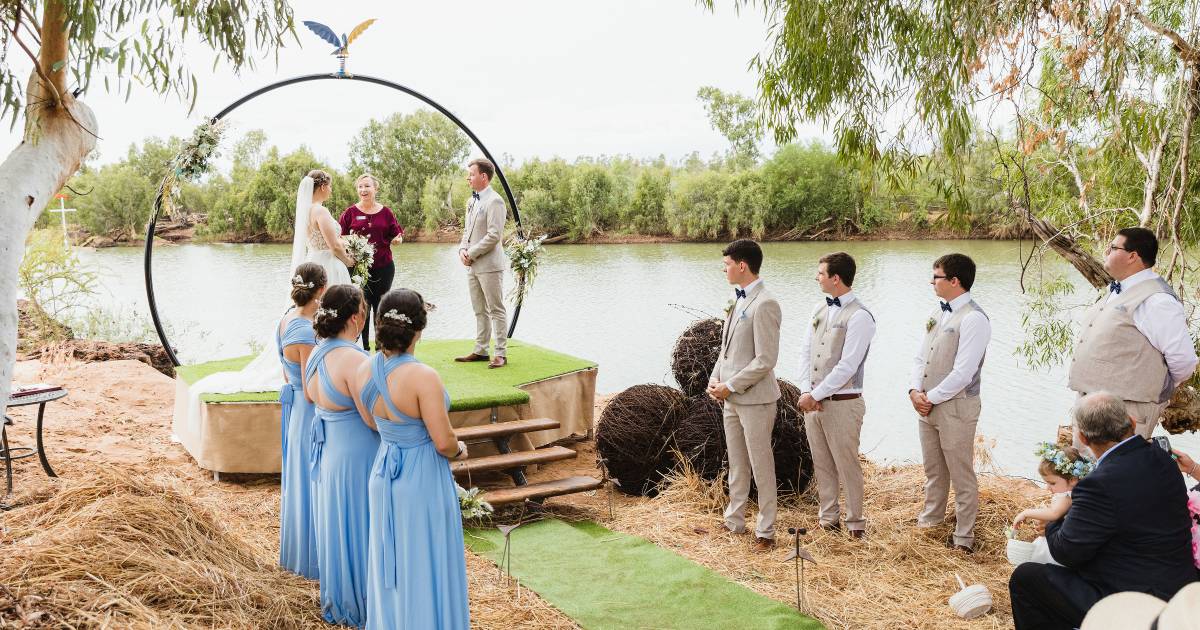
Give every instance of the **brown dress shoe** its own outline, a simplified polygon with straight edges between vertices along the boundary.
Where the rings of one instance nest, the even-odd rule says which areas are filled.
[[[865,530],[850,530],[850,534],[852,538],[859,539],[863,539],[865,536]]]
[[[489,356],[485,354],[483,355],[477,354],[473,352],[465,356],[457,357],[453,360],[456,362],[472,362],[487,361],[489,360]]]
[[[755,552],[765,552],[769,551],[775,547],[775,543],[774,539],[771,539],[756,537],[752,547]]]
[[[492,358],[488,365],[488,368],[491,369],[504,367],[507,363],[506,357],[502,356],[497,356]]]
[[[962,551],[968,554],[973,554],[973,547],[965,545],[954,543],[953,533],[947,541],[947,546],[956,551]]]

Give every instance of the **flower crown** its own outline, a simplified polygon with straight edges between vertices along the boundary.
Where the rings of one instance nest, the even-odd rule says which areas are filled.
[[[332,318],[336,318],[338,315],[338,311],[335,309],[318,308],[315,313],[315,319],[322,319],[327,317]]]
[[[306,283],[301,275],[297,273],[292,279],[292,286],[299,288],[306,288],[310,289],[315,287],[315,284],[311,281]]]
[[[384,318],[394,320],[407,324],[413,324],[412,319],[406,314],[398,312],[397,309],[390,309],[381,316]]]
[[[1067,455],[1058,445],[1048,442],[1040,442],[1035,450],[1034,454],[1053,465],[1055,471],[1063,475],[1068,475],[1076,479],[1081,479],[1093,470],[1094,464],[1082,458],[1071,460]]]

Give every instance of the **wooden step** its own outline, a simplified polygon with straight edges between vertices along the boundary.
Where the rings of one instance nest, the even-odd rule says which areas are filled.
[[[560,446],[553,446],[529,451],[522,451],[505,454],[494,455],[451,462],[451,469],[454,474],[477,473],[487,471],[506,470],[577,457],[576,452],[572,449]]]
[[[535,431],[560,428],[559,421],[548,418],[535,418],[485,424],[454,429],[457,439],[465,441],[470,441],[500,437]]]
[[[550,497],[594,490],[602,487],[603,482],[594,478],[583,476],[576,476],[563,479],[534,483],[522,486],[484,491],[481,498],[494,506],[527,500],[535,500]]]

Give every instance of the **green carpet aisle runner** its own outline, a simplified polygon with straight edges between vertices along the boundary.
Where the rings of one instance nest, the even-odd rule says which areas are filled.
[[[767,598],[677,554],[635,537],[611,531],[593,522],[569,523],[557,520],[546,520],[523,525],[512,532],[512,572],[524,588],[529,588],[585,628],[624,630],[659,629],[736,629],[741,630],[822,629],[822,624],[785,604]],[[503,549],[503,535],[494,528],[472,529],[466,531],[466,543],[471,550],[498,563]]]

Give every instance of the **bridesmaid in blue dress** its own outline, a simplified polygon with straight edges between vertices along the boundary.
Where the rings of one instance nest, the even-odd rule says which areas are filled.
[[[373,464],[369,487],[370,517],[369,535],[371,552],[368,564],[368,629],[384,630],[466,629],[470,627],[462,524],[455,484],[448,459],[466,457],[466,445],[457,440],[448,418],[449,398],[436,371],[416,360],[412,354],[426,323],[426,307],[419,293],[404,288],[385,293],[376,314],[376,343],[381,352],[357,370],[363,421],[376,427],[382,440]]]
[[[291,281],[291,297],[295,305],[282,319],[276,331],[278,354],[286,378],[280,393],[282,461],[281,475],[280,550],[279,562],[282,567],[310,579],[318,579],[318,568],[310,470],[307,445],[311,442],[310,431],[315,409],[305,392],[302,374],[316,343],[312,322],[326,283],[326,275],[322,266],[312,263],[304,263],[298,266]]]
[[[311,440],[310,461],[316,474],[315,494],[318,562],[320,567],[320,599],[323,617],[328,622],[362,628],[367,623],[368,487],[372,456],[380,444],[378,435],[363,423],[351,394],[353,380],[360,365],[368,361],[368,355],[356,342],[365,321],[366,307],[361,290],[351,285],[335,285],[326,290],[314,321],[315,332],[322,340],[311,356],[305,372],[305,383],[315,402],[316,411]]]

